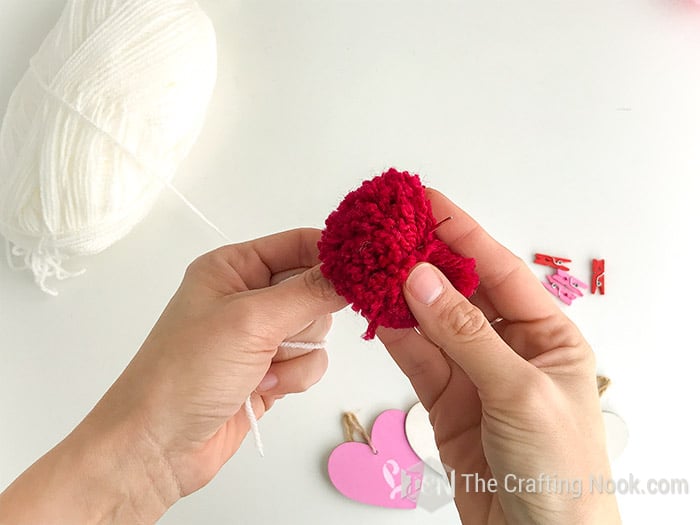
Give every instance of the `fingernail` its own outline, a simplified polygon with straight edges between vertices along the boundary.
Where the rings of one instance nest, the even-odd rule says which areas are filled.
[[[442,280],[433,266],[426,263],[422,263],[415,268],[408,277],[407,284],[409,290],[414,297],[423,304],[430,305],[442,294],[444,287]]]
[[[256,391],[261,392],[269,390],[278,384],[279,380],[276,374],[272,373],[273,372],[268,372],[263,378],[256,389]]]

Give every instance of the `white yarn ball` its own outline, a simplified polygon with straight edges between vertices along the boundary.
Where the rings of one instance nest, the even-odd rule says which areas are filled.
[[[50,276],[61,279],[72,275],[61,266],[68,257],[98,253],[126,235],[149,211],[163,187],[169,185],[177,167],[190,150],[200,130],[216,79],[216,39],[210,20],[194,0],[69,0],[56,26],[46,38],[11,97],[0,133],[0,231],[8,241],[8,261],[30,267],[43,291],[54,293],[45,283]]]

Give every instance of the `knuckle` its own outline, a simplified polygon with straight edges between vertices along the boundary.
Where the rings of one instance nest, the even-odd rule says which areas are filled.
[[[242,258],[244,253],[238,245],[228,245],[210,251],[196,257],[188,266],[184,274],[190,277],[203,275],[210,273],[218,267],[230,262],[232,267],[236,267],[239,263],[243,264]]]
[[[595,355],[592,349],[579,330],[568,318],[565,319],[557,318],[549,321],[545,321],[542,327],[537,330],[535,341],[541,348],[557,348],[560,362],[567,364],[571,368],[580,369],[587,372],[595,370],[596,362]]]
[[[462,340],[470,341],[480,336],[483,332],[488,323],[483,313],[475,306],[465,300],[458,300],[445,306],[440,313],[440,319],[441,325],[447,328],[451,334]]]
[[[575,350],[576,357],[574,359],[574,364],[581,373],[582,375],[591,376],[595,375],[597,367],[597,363],[595,354],[588,342],[577,346]]]
[[[431,373],[433,373],[435,369],[433,356],[427,356],[422,358],[418,358],[408,364],[401,366],[402,370],[407,377],[412,380],[423,377],[431,377]]]
[[[596,356],[591,346],[587,343],[583,345],[582,354],[583,361],[587,368],[593,371],[597,370],[597,361]]]
[[[199,273],[201,269],[206,263],[205,259],[208,255],[206,254],[199,256],[192,261],[187,267],[185,271],[185,279],[191,278]]]
[[[564,318],[554,322],[554,326],[551,327],[548,339],[558,347],[580,347],[587,346],[580,331],[578,329],[568,318]]]

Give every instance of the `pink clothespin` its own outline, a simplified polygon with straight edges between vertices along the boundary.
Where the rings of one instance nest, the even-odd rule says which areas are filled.
[[[550,283],[557,283],[567,288],[572,291],[578,296],[583,296],[581,289],[587,289],[588,287],[584,282],[564,271],[560,269],[556,274],[546,277]]]
[[[571,262],[571,260],[539,253],[536,252],[534,262],[537,264],[548,266],[557,269],[561,269],[568,272],[569,268],[563,265],[564,263]]]
[[[574,300],[578,297],[575,293],[559,283],[550,281],[551,282],[543,282],[544,287],[553,295],[558,298],[567,305],[571,305]],[[547,276],[549,281],[553,276]]]

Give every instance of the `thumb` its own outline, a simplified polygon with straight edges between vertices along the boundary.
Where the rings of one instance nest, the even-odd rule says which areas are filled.
[[[409,307],[419,323],[422,332],[439,347],[463,369],[478,389],[484,392],[495,392],[516,384],[528,367],[527,363],[504,342],[491,326],[482,312],[455,289],[446,277],[435,267],[428,263],[421,263],[412,270],[405,284],[404,295]]]
[[[347,305],[346,301],[336,293],[332,284],[321,274],[320,264],[299,274],[293,276],[273,286],[249,291],[234,296],[234,300],[241,300],[240,305],[245,312],[248,326],[263,330],[266,334],[281,340],[298,333],[318,318],[341,309]]]

